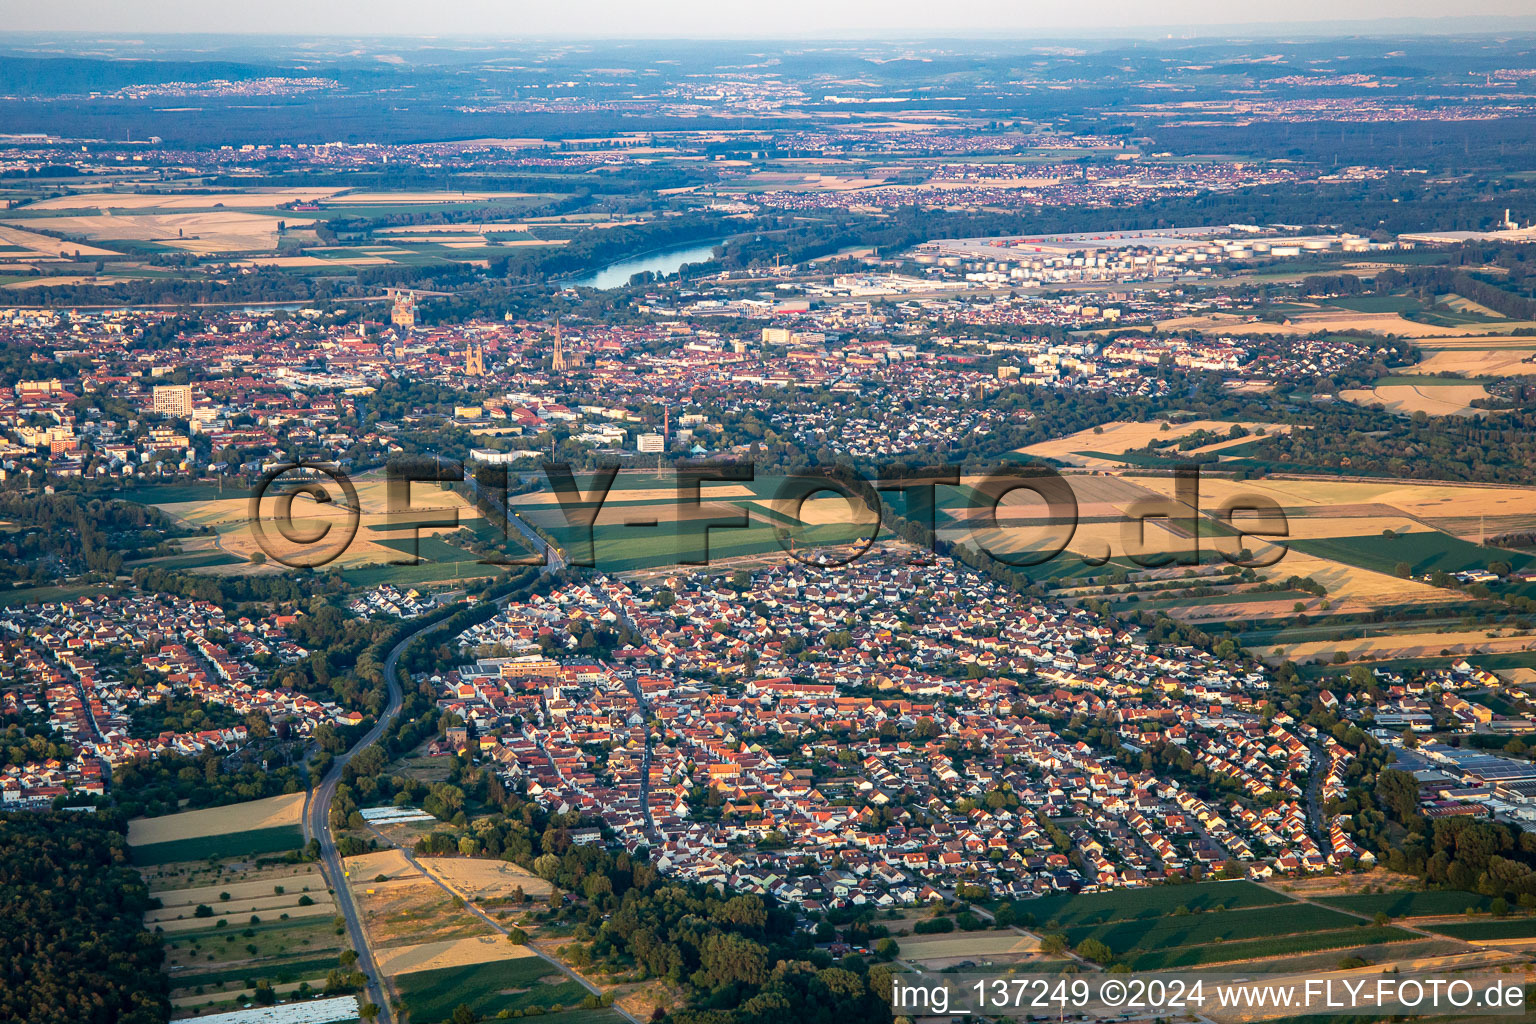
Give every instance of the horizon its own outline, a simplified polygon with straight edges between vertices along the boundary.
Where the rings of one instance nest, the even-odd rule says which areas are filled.
[[[1431,0],[1414,0],[1398,5],[1371,2],[1365,11],[1334,12],[1320,0],[1307,0],[1286,9],[1293,16],[1224,21],[1203,15],[1228,12],[1209,0],[1185,0],[1156,8],[1156,17],[1145,17],[1141,5],[1117,2],[1086,15],[1062,5],[1028,16],[995,0],[973,7],[966,18],[910,4],[880,5],[861,0],[832,7],[796,0],[776,13],[771,31],[756,31],[754,14],[723,10],[692,0],[673,5],[661,17],[602,0],[579,19],[584,24],[602,24],[602,32],[586,32],[565,13],[537,13],[520,24],[509,20],[509,12],[476,1],[436,6],[431,13],[397,0],[368,5],[348,0],[328,5],[320,15],[294,0],[280,0],[257,13],[174,0],[149,11],[91,0],[64,12],[40,7],[17,14],[0,38],[47,36],[87,39],[226,37],[287,39],[302,38],[399,39],[492,43],[521,41],[623,42],[636,40],[917,42],[1049,39],[1218,39],[1247,36],[1475,35],[1536,31],[1536,15],[1517,0],[1482,0],[1458,15],[1435,14]],[[301,27],[273,32],[271,25],[287,21]],[[356,24],[369,24],[371,31],[357,32]]]

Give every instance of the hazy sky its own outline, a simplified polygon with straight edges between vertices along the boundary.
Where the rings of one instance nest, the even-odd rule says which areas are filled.
[[[847,34],[864,36],[903,32],[1026,35],[1035,30],[1067,35],[1074,29],[1100,34],[1122,28],[1141,36],[1156,28],[1449,17],[1448,31],[1476,16],[1533,15],[1532,0],[1287,0],[1281,3],[1233,3],[1228,0],[969,0],[960,3],[919,0],[587,0],[533,3],[522,0],[191,0],[76,0],[68,3],[12,3],[0,30],[105,33],[229,32],[289,35],[536,36],[621,37],[625,36],[786,37]]]

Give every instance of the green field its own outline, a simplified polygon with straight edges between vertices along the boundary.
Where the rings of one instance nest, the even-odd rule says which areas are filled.
[[[1211,943],[1171,948],[1143,954],[1128,961],[1133,970],[1150,970],[1200,966],[1206,964],[1289,956],[1323,950],[1340,949],[1362,945],[1414,940],[1417,936],[1413,932],[1391,927],[1364,926],[1345,929],[1270,937],[1251,941]]]
[[[23,587],[0,591],[0,608],[16,607],[29,604],[54,602],[107,592],[111,589],[98,583],[89,585],[78,585]]]
[[[1120,956],[1135,952],[1156,952],[1175,947],[1342,929],[1356,926],[1360,923],[1357,918],[1337,911],[1304,904],[1278,910],[1274,907],[1148,918],[1068,928],[1066,935],[1074,947],[1086,939],[1093,938],[1104,942]]]
[[[298,825],[283,825],[274,827],[220,835],[133,846],[129,848],[134,864],[149,865],[201,860],[212,857],[229,858],[284,852],[301,848],[303,844],[302,833]]]
[[[162,504],[247,497],[250,489],[238,481],[226,481],[222,487],[217,483],[176,483],[137,485],[114,489],[113,497],[142,504]]]
[[[291,959],[264,961],[260,963],[193,974],[189,971],[169,973],[173,989],[191,989],[200,985],[205,987],[234,982],[242,985],[249,981],[266,979],[275,984],[300,981],[322,976],[340,963],[335,950],[322,954]]]
[[[1524,938],[1536,938],[1536,918],[1491,921],[1486,919],[1477,921],[1461,922],[1453,924],[1428,926],[1430,930],[1455,938],[1473,941]]]
[[[447,1020],[459,1004],[466,1004],[482,1017],[492,1017],[503,1010],[520,1010],[532,1007],[578,1006],[589,993],[582,985],[566,978],[552,965],[539,957],[525,957],[511,960],[422,971],[397,976],[394,981],[413,1020],[424,1024]],[[544,978],[560,978],[548,983],[540,982]]]
[[[753,520],[744,528],[710,528],[706,544],[700,520],[675,525],[663,522],[653,527],[599,524],[592,529],[595,568],[609,572],[669,566],[688,558],[700,564],[716,562],[723,559],[784,553],[773,527]],[[585,528],[566,526],[558,514],[526,515],[563,548],[568,558],[584,557],[586,544]],[[857,532],[847,525],[808,526],[793,533],[796,550],[803,553],[815,547],[841,545],[857,540]]]
[[[1390,893],[1319,897],[1317,902],[1359,914],[1372,915],[1381,912],[1393,917],[1438,916],[1460,914],[1470,907],[1479,912],[1486,912],[1490,904],[1489,898],[1469,892],[1448,890],[1436,891]]]
[[[496,566],[484,564],[477,560],[444,563],[428,561],[413,565],[373,565],[341,570],[340,574],[344,581],[355,587],[369,587],[390,584],[408,586],[492,577],[506,571]],[[510,552],[508,558],[527,557],[515,552]]]
[[[1288,897],[1253,883],[1239,880],[1181,885],[1164,885],[1141,889],[1082,895],[1061,894],[1020,902],[1017,907],[1019,913],[1032,915],[1035,921],[1048,926],[1075,927],[1117,921],[1156,919],[1172,914],[1180,907],[1193,911],[1210,911],[1218,907],[1233,910],[1293,903]]]
[[[402,562],[418,556],[423,561],[438,563],[451,563],[477,560],[479,556],[453,545],[434,535],[425,535],[414,539],[406,538],[374,541],[379,545],[400,552]]]
[[[1416,298],[1410,296],[1390,295],[1362,295],[1350,297],[1327,299],[1327,305],[1349,311],[1363,313],[1382,313],[1386,312],[1403,313],[1422,308],[1422,303]]]
[[[1484,547],[1438,532],[1413,532],[1389,537],[1373,535],[1290,541],[1292,546],[1303,553],[1392,575],[1398,563],[1407,563],[1416,576],[1438,570],[1448,572],[1485,568],[1490,562],[1503,561],[1516,571],[1536,566],[1536,557],[1504,549]]]

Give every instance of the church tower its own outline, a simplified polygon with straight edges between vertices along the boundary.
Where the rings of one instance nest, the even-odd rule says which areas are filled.
[[[477,377],[485,375],[483,347],[479,340],[471,340],[467,345],[465,352],[465,366],[464,371],[466,376]]]
[[[557,316],[555,323],[554,330],[553,351],[551,365],[552,370],[556,372],[564,372],[567,368],[567,362],[564,354],[559,320]]]

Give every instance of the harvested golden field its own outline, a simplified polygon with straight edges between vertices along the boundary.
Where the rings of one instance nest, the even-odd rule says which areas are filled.
[[[1340,398],[1362,405],[1378,405],[1389,411],[1407,415],[1422,411],[1431,416],[1461,416],[1486,415],[1485,411],[1474,408],[1470,402],[1490,397],[1484,387],[1478,384],[1462,385],[1384,385],[1369,389],[1350,389],[1339,391]]]
[[[1501,319],[1506,319],[1505,315],[1475,301],[1455,293],[1451,293],[1436,298],[1454,311],[1462,313],[1469,313]]]
[[[1362,505],[1386,506],[1410,517],[1424,518],[1449,515],[1518,515],[1536,510],[1536,489],[1486,485],[1435,482],[1357,481],[1271,476],[1257,480],[1238,481],[1204,476],[1200,481],[1201,506],[1214,510],[1224,502],[1252,494],[1266,496],[1287,510],[1306,508],[1305,515],[1345,517]],[[1134,477],[1137,484],[1164,494],[1172,494],[1172,479],[1164,477]],[[1364,531],[1357,526],[1347,531],[1347,535],[1358,535]]]
[[[1345,334],[1355,333],[1388,334],[1411,338],[1465,335],[1469,332],[1467,327],[1446,327],[1409,320],[1396,313],[1369,313],[1324,310],[1313,313],[1298,313],[1279,324],[1259,321],[1233,322],[1238,318],[1216,317],[1202,318],[1212,322],[1206,325],[1188,324],[1184,329],[1192,328],[1204,332],[1251,334],[1256,335],[1301,335],[1322,332]],[[1159,329],[1168,329],[1172,321],[1159,322]]]
[[[958,957],[971,959],[1030,953],[1039,948],[1039,940],[1029,936],[1010,931],[996,932],[952,934],[932,937],[904,937],[899,939],[900,959],[910,961],[928,961]]]
[[[1530,348],[1483,349],[1464,349],[1432,352],[1423,360],[1402,372],[1409,374],[1444,375],[1451,374],[1476,377],[1536,375],[1536,361],[1532,361],[1536,347]]]
[[[1234,425],[1232,421],[1195,420],[1177,423],[1169,422],[1167,431],[1163,429],[1163,421],[1145,422],[1118,421],[1063,437],[1031,445],[1019,450],[1023,454],[1049,459],[1075,466],[1101,468],[1114,466],[1117,461],[1096,456],[1077,454],[1086,451],[1101,452],[1111,456],[1142,448],[1155,441],[1179,439],[1203,429],[1224,435]],[[1286,426],[1253,422],[1238,423],[1254,435],[1260,428],[1270,432],[1283,432],[1289,430]]]
[[[473,203],[505,199],[530,198],[534,193],[515,192],[475,191],[471,192],[457,191],[426,192],[353,191],[327,197],[323,204],[329,206],[364,205],[391,205],[453,203]]]
[[[380,971],[390,977],[417,971],[531,957],[537,955],[531,948],[510,943],[503,935],[496,934],[482,936],[384,948],[377,951],[377,960]]]
[[[46,199],[27,205],[26,210],[94,209],[101,210],[159,210],[204,209],[220,206],[227,208],[268,208],[291,202],[310,202],[332,195],[339,190],[335,188],[291,187],[292,188],[254,189],[230,192],[196,193],[191,192],[160,194],[101,192],[82,193]]]
[[[443,518],[449,510],[456,510],[461,525],[471,524],[482,515],[458,493],[419,483],[411,488],[409,511],[390,512],[386,482],[377,480],[356,481],[360,513],[355,535],[333,563],[341,568],[405,561],[410,555],[379,542],[408,540],[412,532],[402,528],[385,530],[378,527]],[[219,549],[248,559],[262,549],[250,521],[249,496],[241,495],[228,498],[185,502],[160,503],[156,507],[176,519],[195,526],[210,526],[218,532]],[[302,494],[291,503],[292,529],[309,537],[329,528],[340,543],[350,525],[351,511],[336,503],[319,503]],[[315,547],[288,544],[275,527],[276,500],[268,498],[261,505],[270,553],[314,555]],[[423,526],[418,529],[422,538],[453,532],[458,526]]]
[[[478,918],[455,906],[453,897],[438,885],[422,876],[394,881],[374,882],[372,874],[363,875],[349,867],[351,876],[348,881],[371,942],[377,947],[396,945],[411,945],[495,934],[493,930]]]
[[[1490,637],[1489,632],[1499,633],[1503,630],[1415,633],[1332,641],[1318,641],[1278,646],[1283,649],[1283,657],[1299,664],[1331,660],[1335,652],[1342,651],[1349,655],[1350,660],[1369,660],[1430,657],[1440,656],[1443,652],[1453,655],[1501,653],[1536,650],[1536,634],[1506,635]]]
[[[268,215],[228,211],[190,213],[72,216],[48,219],[50,229],[97,239],[118,239],[153,242],[197,254],[214,254],[232,252],[270,251],[277,247],[279,221],[285,222],[290,227],[308,227],[310,222]]]
[[[426,871],[443,882],[467,900],[474,901],[510,898],[520,886],[527,896],[545,896],[553,890],[551,883],[506,861],[447,857],[422,857],[417,860]]]
[[[60,239],[30,231],[16,225],[0,225],[0,247],[26,249],[25,259],[40,257],[81,257],[114,256],[121,254],[113,250]]]
[[[294,793],[259,800],[213,808],[189,811],[153,818],[138,818],[129,822],[128,843],[135,846],[234,833],[287,825],[298,826],[304,801],[304,793]]]
[[[422,877],[420,872],[408,861],[399,849],[392,848],[347,858],[344,862],[344,869],[348,876],[370,884],[380,874],[387,875],[390,880],[396,880]]]
[[[1289,548],[1278,563],[1262,573],[1267,579],[1282,581],[1293,575],[1312,578],[1324,586],[1336,610],[1347,610],[1346,601],[1368,606],[1413,603],[1418,604],[1439,603],[1459,600],[1455,593],[1423,583],[1320,558]],[[1255,546],[1256,553],[1262,556],[1263,551]]]
[[[807,525],[851,524],[864,528],[873,527],[878,521],[878,516],[859,499],[850,500],[840,496],[814,496],[798,504],[793,500],[771,501],[766,504],[775,511]]]

